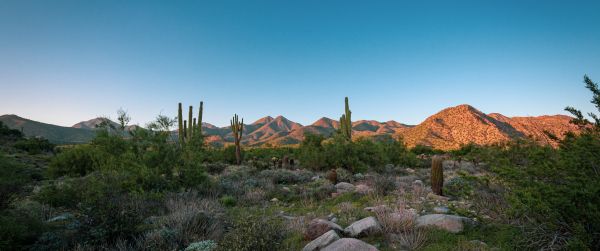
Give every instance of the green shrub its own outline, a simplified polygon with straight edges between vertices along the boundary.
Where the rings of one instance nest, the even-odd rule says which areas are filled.
[[[89,145],[81,145],[65,150],[56,156],[49,164],[48,171],[51,177],[57,177],[66,176],[77,177],[84,176],[89,173],[100,169],[106,162],[107,156],[93,146]]]
[[[195,242],[190,244],[184,251],[211,251],[216,249],[217,245],[215,241],[211,240],[205,240],[203,241]]]
[[[220,200],[221,204],[228,207],[232,207],[236,205],[237,204],[237,200],[232,196],[226,195],[220,198]]]
[[[16,148],[27,152],[30,154],[36,154],[44,152],[53,152],[55,145],[51,143],[46,139],[42,138],[28,138],[30,139],[21,140],[15,143],[14,146]]]
[[[249,215],[242,218],[234,224],[232,229],[227,233],[219,244],[216,250],[258,251],[278,250],[285,236],[285,232],[280,221],[278,219],[264,218]]]

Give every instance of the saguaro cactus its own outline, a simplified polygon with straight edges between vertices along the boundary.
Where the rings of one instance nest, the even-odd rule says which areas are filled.
[[[352,131],[351,112],[349,106],[348,97],[345,97],[345,113],[341,116],[340,121],[340,130],[342,134],[343,135],[349,140],[351,140],[352,135]]]
[[[178,133],[180,145],[184,143],[184,138],[185,136],[183,132],[184,132],[183,118],[182,115],[182,103],[179,103],[178,106]]]
[[[432,159],[431,176],[431,183],[432,191],[436,194],[442,196],[443,196],[443,190],[442,192],[444,179],[443,176],[443,167],[442,163],[443,159],[442,158],[438,156],[434,156]]]
[[[234,113],[234,116],[230,122],[231,126],[231,129],[233,133],[235,148],[236,161],[237,165],[240,165],[242,161],[241,150],[241,148],[240,143],[243,131],[243,117],[241,121],[242,122],[238,121],[238,115]]]
[[[194,127],[192,126],[193,120],[193,106],[189,106],[188,121],[188,130],[186,135],[188,139],[191,139],[193,135]]]
[[[197,131],[198,135],[202,135],[202,125],[203,107],[203,102],[201,101],[200,103],[198,116],[197,127]]]
[[[180,144],[182,145],[193,138],[195,134],[201,135],[201,128],[203,109],[203,102],[200,102],[200,107],[198,115],[198,118],[193,118],[193,106],[189,106],[188,120],[184,120],[183,118],[182,103],[179,103],[178,108],[178,120],[179,132],[178,130]]]

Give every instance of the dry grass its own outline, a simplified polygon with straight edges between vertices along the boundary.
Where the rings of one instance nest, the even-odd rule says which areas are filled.
[[[382,227],[384,233],[389,242],[399,245],[405,249],[412,250],[416,250],[423,246],[427,242],[428,236],[428,229],[415,227],[416,215],[409,210],[405,209],[404,205],[401,203],[395,208],[382,208],[375,210],[376,216]]]

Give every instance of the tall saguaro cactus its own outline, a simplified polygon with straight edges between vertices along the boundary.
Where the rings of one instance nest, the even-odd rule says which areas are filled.
[[[431,176],[431,184],[432,190],[435,194],[443,196],[443,190],[442,192],[444,179],[443,176],[443,167],[442,163],[443,159],[442,158],[438,156],[434,156],[432,159]]]
[[[352,136],[352,129],[351,112],[349,108],[349,106],[348,97],[345,97],[345,113],[341,116],[340,121],[340,130],[342,134],[343,135],[349,140],[351,140]]]
[[[242,161],[241,150],[241,148],[240,143],[243,131],[243,117],[241,121],[238,120],[238,115],[234,113],[234,117],[230,120],[231,128],[233,134],[235,146],[235,150],[236,160],[237,165],[240,165]]]
[[[180,145],[184,143],[185,134],[184,136],[184,127],[182,113],[182,103],[179,103],[178,106],[178,133]]]
[[[203,106],[203,102],[201,101],[200,103],[198,116],[197,127],[197,133],[198,135],[202,135],[202,124]]]
[[[178,122],[179,130],[178,128],[179,139],[179,143],[183,146],[186,142],[191,140],[196,135],[201,135],[201,128],[203,109],[203,102],[200,102],[200,110],[199,108],[198,118],[193,118],[193,106],[189,106],[188,119],[184,120],[182,107],[182,103],[178,103]]]
[[[193,131],[196,129],[192,127],[193,119],[193,106],[189,106],[188,121],[188,130],[186,135],[188,139],[191,139],[193,135]]]

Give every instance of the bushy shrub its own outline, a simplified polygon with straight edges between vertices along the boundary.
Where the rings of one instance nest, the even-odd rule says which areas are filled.
[[[232,250],[247,251],[278,250],[281,243],[285,237],[285,232],[280,221],[276,219],[248,215],[235,222],[231,230],[227,232],[222,240],[218,245],[217,250]]]
[[[237,201],[233,196],[226,195],[220,198],[220,200],[221,204],[227,207],[232,207],[236,205]]]
[[[217,244],[215,241],[211,240],[206,240],[202,241],[196,242],[190,244],[184,251],[211,251],[216,249],[217,245]]]
[[[107,156],[93,146],[87,145],[81,145],[65,150],[56,156],[49,164],[48,171],[51,177],[69,176],[74,177],[79,177],[100,169],[106,162]]]
[[[295,184],[309,181],[313,175],[313,173],[309,171],[301,169],[301,170],[276,169],[275,169],[262,170],[259,175],[262,177],[270,178],[274,183],[279,184]]]
[[[36,137],[18,141],[14,145],[15,148],[28,152],[30,154],[36,154],[44,152],[53,152],[55,145],[51,143],[46,139],[42,138],[38,138]]]

